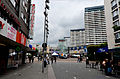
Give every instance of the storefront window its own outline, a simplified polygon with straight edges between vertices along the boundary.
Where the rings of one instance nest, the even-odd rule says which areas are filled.
[[[22,51],[18,52],[15,52],[15,50],[11,49],[13,51],[9,52],[8,61],[8,68],[13,67],[17,66],[15,65],[17,64],[18,65],[22,64]]]

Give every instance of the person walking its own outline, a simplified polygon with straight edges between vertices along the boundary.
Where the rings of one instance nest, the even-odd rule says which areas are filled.
[[[53,64],[53,57],[51,55],[51,64]]]
[[[78,56],[78,58],[77,62],[80,62],[80,56]]]
[[[55,64],[56,62],[56,56],[54,56]]]
[[[112,70],[110,60],[106,59],[105,68],[105,74],[107,75],[111,75]]]
[[[34,56],[32,56],[32,64],[34,61]]]

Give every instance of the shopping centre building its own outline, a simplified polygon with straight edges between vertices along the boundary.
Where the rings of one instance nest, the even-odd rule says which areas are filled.
[[[29,39],[33,36],[30,36],[30,32],[32,35],[33,31],[34,22],[33,19],[34,21],[35,5],[33,4],[31,4],[31,0],[0,0],[0,73],[3,72],[5,72],[7,68],[13,67],[16,64],[20,65],[25,63],[25,56],[27,52],[28,51],[33,50],[27,46],[28,40]]]

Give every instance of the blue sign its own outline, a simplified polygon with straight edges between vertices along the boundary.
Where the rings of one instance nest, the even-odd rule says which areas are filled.
[[[84,49],[88,47],[84,46],[83,46]]]
[[[73,50],[73,47],[71,47],[71,50]]]
[[[81,45],[79,48],[80,51],[81,47]]]
[[[77,50],[77,47],[75,47],[74,50]]]
[[[99,53],[104,52],[108,52],[108,47],[103,47],[105,48],[99,48],[97,52]]]
[[[29,44],[29,47],[32,48],[32,45]]]

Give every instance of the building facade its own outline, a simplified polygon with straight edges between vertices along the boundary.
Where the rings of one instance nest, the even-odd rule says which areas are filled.
[[[105,5],[105,10],[106,18],[107,32],[108,45],[109,49],[112,49],[116,47],[120,47],[120,11],[119,6],[120,8],[120,0],[106,0],[104,1]]]
[[[86,37],[85,35],[86,42],[86,45],[95,45],[100,44],[106,42],[107,42],[106,28],[105,15],[104,10],[104,6],[94,6],[96,7],[91,7],[85,8],[85,13],[84,17],[85,21],[85,33]]]
[[[71,45],[70,46],[72,47],[85,45],[85,29],[72,29],[74,30],[70,30],[70,43]]]
[[[0,59],[0,73],[4,72],[8,67],[11,67],[15,65],[16,64],[21,64],[25,63],[25,55],[27,51],[28,48],[26,42],[27,44],[27,39],[29,39],[29,33],[30,25],[29,27],[30,16],[30,12],[31,0],[0,0],[0,52],[1,50]]]

